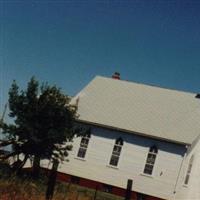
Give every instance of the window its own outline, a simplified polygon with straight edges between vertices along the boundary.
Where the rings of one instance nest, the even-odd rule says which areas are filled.
[[[191,171],[194,158],[194,155],[192,155],[189,161],[189,163],[186,175],[184,183],[186,186],[188,184]]]
[[[88,134],[86,135],[81,138],[80,147],[78,152],[77,157],[84,158],[85,158],[86,153],[90,137],[90,134]]]
[[[145,163],[144,173],[150,175],[152,175],[153,169],[155,162],[158,151],[156,146],[155,145],[151,147],[150,146],[149,152],[147,156],[146,165]]]
[[[114,146],[113,149],[111,157],[110,162],[109,164],[113,166],[117,166],[118,164],[119,159],[121,151],[123,144],[123,140],[122,138],[118,138],[116,141]]]

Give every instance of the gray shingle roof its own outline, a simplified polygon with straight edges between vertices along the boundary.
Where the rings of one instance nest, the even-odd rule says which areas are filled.
[[[78,94],[73,98],[72,103],[79,97],[78,110],[79,120],[86,122],[117,129],[133,133],[175,142],[179,143],[190,144],[200,133],[200,99],[195,98],[196,94],[167,89],[130,82],[97,76]]]

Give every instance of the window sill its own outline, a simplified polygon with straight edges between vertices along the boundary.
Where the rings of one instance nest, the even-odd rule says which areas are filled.
[[[188,185],[187,184],[183,184],[183,187],[188,188]]]
[[[144,176],[149,178],[153,178],[153,176],[148,174],[142,173],[139,174],[142,176]]]
[[[107,165],[106,166],[106,167],[118,170],[119,168],[117,166]]]
[[[81,161],[86,161],[86,159],[85,158],[75,157],[73,158]]]

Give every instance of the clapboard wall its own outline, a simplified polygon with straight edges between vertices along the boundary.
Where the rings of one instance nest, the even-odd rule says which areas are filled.
[[[123,188],[126,188],[128,178],[133,180],[133,185],[132,190],[138,192],[161,198],[166,199],[171,199],[173,196],[179,174],[186,149],[184,145],[181,145],[145,137],[123,132],[110,130],[103,128],[92,126],[91,129],[91,136],[85,158],[83,159],[77,157],[78,150],[80,145],[81,137],[74,138],[73,145],[73,149],[68,156],[69,162],[62,163],[59,167],[59,171],[65,173],[96,181]],[[156,145],[158,148],[158,152],[152,176],[143,173],[146,160],[149,149],[152,145]],[[118,165],[117,167],[110,166],[109,163],[115,141],[119,137],[123,138],[124,142],[121,153]]]
[[[181,169],[180,178],[179,178],[176,190],[176,194],[174,199],[179,200],[186,200],[190,199],[195,200],[199,200],[200,198],[200,152],[200,136],[199,136],[188,149],[188,150],[185,155],[183,164]],[[188,173],[189,164],[191,160],[191,159],[193,156],[193,160],[191,164],[191,169],[189,173],[189,180],[188,178],[187,185],[185,182],[187,173]]]

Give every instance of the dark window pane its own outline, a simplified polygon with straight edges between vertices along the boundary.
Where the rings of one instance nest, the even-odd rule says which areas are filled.
[[[156,158],[158,150],[156,146],[155,145],[151,147],[147,156],[146,163],[144,170],[144,173],[151,175],[152,173]]]
[[[153,165],[146,164],[145,166],[144,173],[147,174],[151,175],[153,170]]]
[[[192,158],[191,156],[188,167],[187,172],[185,179],[184,184],[188,184],[190,175],[192,168],[192,166],[194,157],[192,154]]]
[[[158,153],[158,150],[156,146],[155,145],[150,148],[150,152],[154,153]]]
[[[155,163],[156,155],[154,154],[149,153],[147,159],[147,163],[150,164],[154,164]]]
[[[85,148],[81,148],[80,146],[77,156],[77,157],[84,158],[86,153],[86,149]]]
[[[113,149],[113,153],[112,154],[116,156],[120,156],[121,148],[121,146],[119,146],[115,145]]]
[[[123,139],[121,137],[117,139],[115,143],[115,144],[120,145],[122,146],[123,144]]]
[[[120,157],[116,156],[113,155],[111,156],[110,165],[117,166],[119,158]]]
[[[90,135],[92,134],[88,133],[83,137],[90,138],[92,136]]]
[[[85,144],[88,145],[89,141],[89,139],[87,138],[82,138],[81,140],[81,144]]]
[[[185,178],[184,184],[188,184],[189,180],[189,174],[187,174]]]
[[[192,168],[192,163],[190,163],[188,169],[187,173],[190,173]]]
[[[114,151],[120,152],[122,148],[123,147],[119,146],[115,145],[114,147]]]

